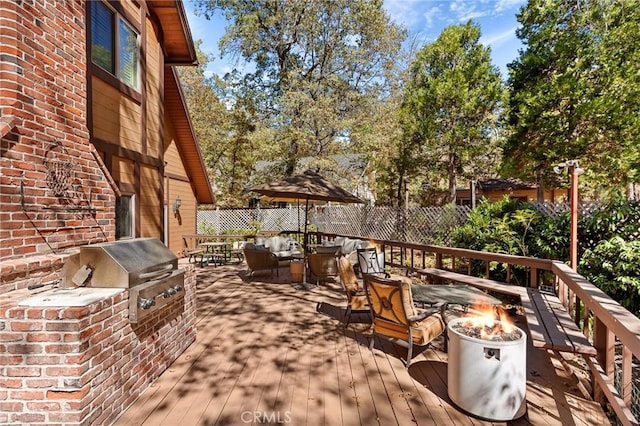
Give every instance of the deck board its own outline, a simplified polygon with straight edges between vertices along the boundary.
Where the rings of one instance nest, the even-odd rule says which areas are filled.
[[[468,415],[456,408],[447,395],[447,354],[441,351],[443,342],[436,340],[432,346],[416,356],[409,370],[402,363],[407,350],[377,337],[373,351],[369,350],[365,326],[355,323],[345,329],[338,318],[346,302],[338,284],[330,282],[311,291],[297,291],[289,283],[287,268],[282,268],[278,277],[260,273],[248,280],[244,265],[224,266],[198,268],[198,328],[196,341],[178,359],[117,421],[116,425],[240,425],[253,423],[305,425],[427,425],[442,424],[473,425],[506,424],[488,422]],[[555,353],[529,346],[527,360],[527,415],[510,424],[591,425],[611,424],[598,404],[581,396],[574,377],[567,375]],[[318,301],[331,310],[320,314],[316,309]],[[255,421],[248,416],[262,417]]]

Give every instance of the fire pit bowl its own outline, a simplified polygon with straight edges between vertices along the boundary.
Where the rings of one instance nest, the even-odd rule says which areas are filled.
[[[469,413],[484,419],[494,421],[509,421],[520,417],[526,412],[526,334],[517,327],[497,321],[489,321],[488,327],[480,323],[488,321],[483,318],[458,318],[449,322],[447,326],[448,352],[448,395],[457,406]],[[484,335],[483,331],[492,331],[491,336]]]

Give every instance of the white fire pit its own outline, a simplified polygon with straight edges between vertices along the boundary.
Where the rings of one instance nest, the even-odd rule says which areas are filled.
[[[460,318],[450,321],[447,327],[448,349],[448,395],[455,404],[467,412],[484,419],[495,421],[508,421],[522,416],[526,410],[526,334],[518,327],[504,324],[500,321],[491,321],[485,326],[487,319],[479,318]],[[493,335],[486,335],[484,331],[492,331]]]

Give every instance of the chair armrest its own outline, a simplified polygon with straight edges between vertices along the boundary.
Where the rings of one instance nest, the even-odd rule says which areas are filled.
[[[429,316],[439,312],[439,308],[431,308],[429,309],[420,309],[418,313],[418,314],[415,315],[408,318],[408,320],[414,322],[418,322],[424,319]]]

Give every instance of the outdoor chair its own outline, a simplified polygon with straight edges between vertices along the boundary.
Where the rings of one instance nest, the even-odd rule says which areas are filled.
[[[271,270],[271,274],[275,268],[275,271],[278,276],[279,261],[278,257],[267,249],[265,248],[258,248],[252,243],[245,243],[243,251],[244,255],[251,277],[255,271],[262,270]]]
[[[319,280],[325,280],[330,277],[334,277],[338,275],[336,259],[336,255],[332,253],[312,253],[307,255],[307,259],[309,270],[316,280],[316,284],[319,284]]]
[[[365,289],[361,286],[350,262],[348,258],[344,256],[340,256],[338,259],[338,269],[341,283],[348,302],[345,315],[345,329],[350,324],[351,316],[354,312],[371,314]]]
[[[437,307],[430,310],[418,310],[414,305],[412,296],[410,279],[396,275],[390,278],[369,274],[364,274],[363,279],[373,319],[373,333],[370,344],[370,349],[373,350],[375,336],[379,336],[404,346],[408,347],[408,351],[405,364],[408,369],[412,360],[414,345],[425,348],[437,337],[445,331],[445,325]]]
[[[189,241],[188,237],[182,237],[183,242],[183,246],[182,257],[188,257],[189,264],[193,261],[195,264],[197,256],[201,255],[205,251],[197,246],[197,239],[191,240],[195,242],[196,246],[192,246]]]

